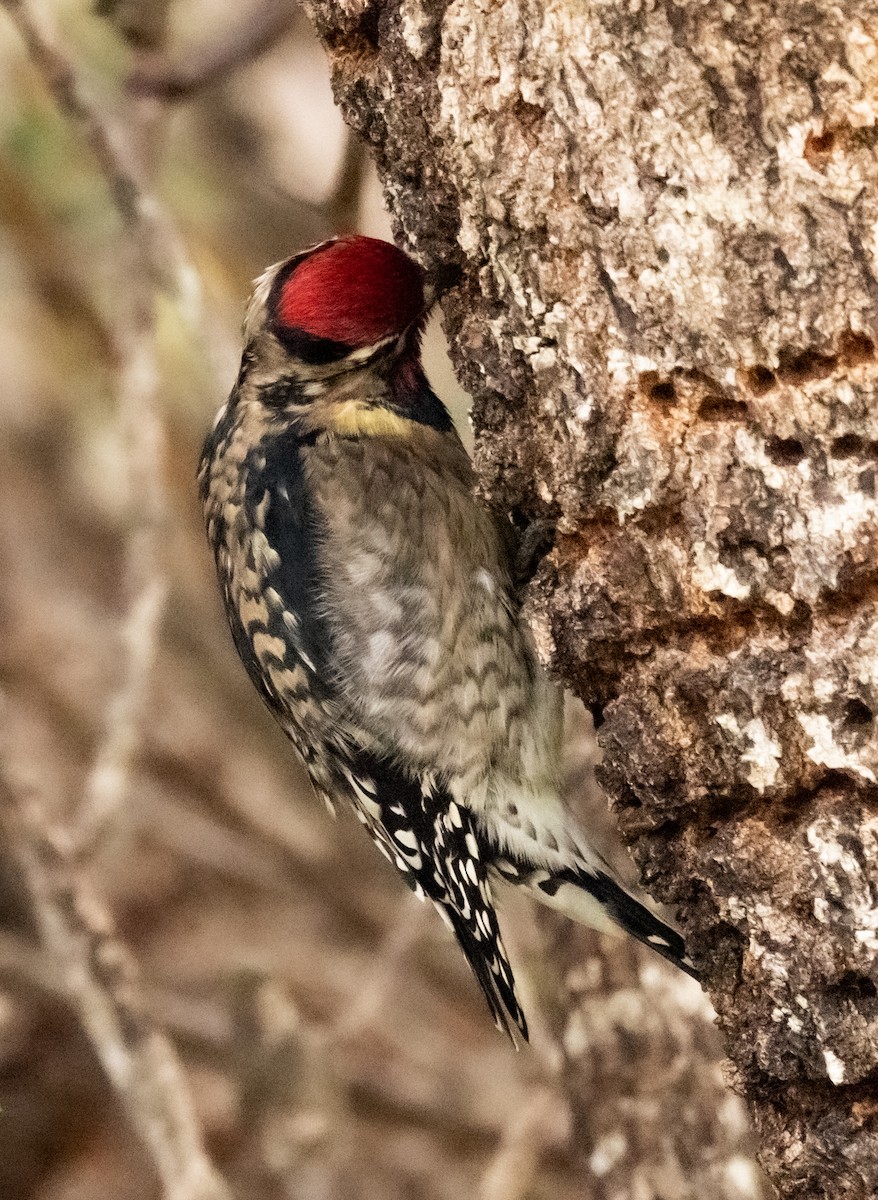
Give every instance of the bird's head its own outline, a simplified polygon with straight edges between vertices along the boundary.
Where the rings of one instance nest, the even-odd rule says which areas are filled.
[[[257,282],[245,323],[245,355],[272,371],[287,371],[300,380],[324,380],[371,362],[390,361],[419,356],[420,337],[429,307],[422,268],[411,258],[388,242],[357,235],[326,241],[268,269]]]
[[[446,432],[453,426],[444,407],[428,386],[420,361],[420,340],[429,311],[443,283],[428,283],[422,269],[413,259],[388,242],[358,235],[328,240],[268,269],[257,282],[245,320],[242,364],[233,404],[245,397],[296,420],[302,429],[356,435],[410,432],[413,422]],[[455,282],[448,274],[443,286]]]

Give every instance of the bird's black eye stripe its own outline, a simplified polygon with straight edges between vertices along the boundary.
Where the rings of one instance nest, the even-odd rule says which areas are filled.
[[[273,329],[274,335],[290,354],[310,365],[323,365],[339,361],[351,354],[354,348],[348,344],[315,336],[298,329],[286,327],[275,321]]]

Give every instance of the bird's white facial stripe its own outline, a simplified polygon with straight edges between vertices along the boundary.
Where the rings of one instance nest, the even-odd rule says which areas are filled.
[[[385,348],[396,340],[395,334],[375,343],[356,349],[346,356],[348,362],[360,364],[381,352]]]

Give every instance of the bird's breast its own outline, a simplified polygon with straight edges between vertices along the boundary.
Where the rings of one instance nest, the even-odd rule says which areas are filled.
[[[408,441],[338,440],[309,448],[303,461],[322,534],[318,547],[319,571],[332,639],[337,683],[378,749],[391,748],[397,756],[457,776],[482,774],[492,761],[517,754],[532,716],[536,670],[531,646],[512,598],[509,563],[494,517],[474,496],[470,470],[462,448],[438,446],[430,456]]]

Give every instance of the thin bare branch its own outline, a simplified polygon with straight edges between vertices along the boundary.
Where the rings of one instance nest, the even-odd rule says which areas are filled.
[[[44,30],[23,0],[2,0],[26,46],[32,61],[61,110],[66,114],[92,148],[104,176],[111,188],[115,203],[124,220],[132,226],[152,220],[153,213],[144,210],[142,190],[122,140],[104,118],[99,116],[86,97],[71,63],[58,49],[51,36]]]
[[[176,231],[144,184],[141,170],[132,153],[129,140],[115,122],[99,111],[84,89],[74,64],[59,48],[58,40],[23,0],[0,0],[20,33],[33,64],[59,108],[92,149],[101,173],[109,188],[115,205],[125,226],[136,239],[143,242],[146,270],[155,274],[158,282],[174,291],[182,298],[191,300],[197,280],[184,252]]]
[[[151,1155],[168,1200],[229,1200],[231,1193],[205,1152],[186,1077],[172,1043],[151,1021],[140,999],[139,982],[133,959],[116,936],[110,915],[90,888],[82,872],[77,869],[69,836],[49,825],[37,801],[17,794],[5,778],[0,777],[3,823],[10,847],[22,873],[43,944],[53,962],[65,994],[90,1038],[103,1067]]]
[[[126,589],[130,601],[122,626],[119,682],[106,711],[103,735],[85,785],[77,840],[88,849],[125,800],[130,770],[140,743],[139,729],[157,649],[167,587],[162,552],[165,515],[163,464],[164,427],[158,404],[159,375],[156,357],[153,285],[170,261],[178,268],[186,262],[172,226],[143,184],[144,170],[133,152],[154,118],[149,114],[134,114],[140,119],[124,132],[100,113],[87,97],[72,62],[59,50],[53,34],[42,26],[28,6],[19,0],[2,0],[24,40],[36,68],[61,111],[89,142],[122,220],[125,237],[118,256],[125,286],[119,288],[119,303],[110,332],[119,364],[117,375],[117,411],[124,444],[130,526],[126,547]]]
[[[164,426],[159,404],[154,288],[170,265],[186,264],[173,228],[142,183],[146,173],[137,156],[149,142],[158,112],[133,111],[124,132],[109,122],[87,98],[74,67],[26,6],[16,0],[4,0],[46,85],[62,112],[88,139],[122,221],[123,238],[117,250],[122,284],[110,331],[118,361],[116,405],[123,440],[129,514],[125,569],[129,605],[122,624],[118,683],[106,711],[103,733],[84,789],[75,838],[49,828],[38,805],[6,796],[12,845],[23,874],[44,947],[57,966],[64,990],[93,1044],[107,1076],[151,1154],[168,1200],[228,1200],[229,1190],[207,1156],[184,1074],[171,1042],[148,1017],[140,1001],[135,962],[115,936],[111,918],[77,868],[74,844],[81,856],[89,851],[126,799],[132,766],[141,743],[141,722],[149,692],[167,588],[163,547],[166,505],[163,466]]]
[[[128,792],[130,772],[141,743],[141,720],[148,698],[167,592],[167,581],[162,547],[165,515],[161,446],[165,435],[157,404],[157,377],[153,341],[152,313],[143,312],[143,323],[126,331],[130,342],[119,372],[117,403],[125,434],[130,500],[141,509],[130,530],[126,548],[126,581],[130,602],[121,629],[120,680],[107,708],[103,734],[85,784],[77,824],[77,840],[82,852],[92,847],[124,802]]]
[[[176,101],[188,98],[199,91],[219,82],[240,68],[260,57],[288,32],[295,17],[297,6],[287,0],[267,0],[259,8],[248,13],[233,27],[189,54],[186,62],[174,63],[160,55],[145,58],[132,73],[127,83],[136,94],[153,96],[164,101]]]

